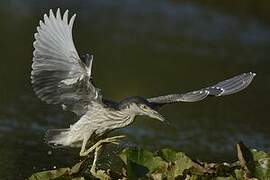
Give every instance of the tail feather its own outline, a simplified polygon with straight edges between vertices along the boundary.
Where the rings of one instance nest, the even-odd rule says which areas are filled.
[[[66,138],[68,134],[69,128],[67,129],[51,129],[46,131],[44,138],[45,142],[49,145],[53,147],[60,147],[67,146],[67,144],[65,142],[65,138]]]

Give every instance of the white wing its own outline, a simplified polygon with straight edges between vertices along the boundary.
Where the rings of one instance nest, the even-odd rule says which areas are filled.
[[[74,112],[79,115],[83,114],[86,110],[86,106],[92,101],[99,101],[101,96],[98,89],[94,87],[91,81],[91,73],[92,57],[88,67],[81,60],[74,46],[72,34],[72,29],[75,18],[75,13],[68,22],[68,10],[66,10],[62,18],[59,8],[55,16],[51,9],[49,15],[50,16],[44,15],[44,21],[40,21],[37,31],[38,31],[35,35],[33,58],[31,77],[34,90],[38,97],[44,101],[51,104],[60,104],[64,107]]]

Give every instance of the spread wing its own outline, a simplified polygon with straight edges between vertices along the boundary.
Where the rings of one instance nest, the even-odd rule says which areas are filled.
[[[222,96],[232,94],[240,91],[247,87],[249,85],[256,74],[251,72],[247,73],[244,73],[240,75],[234,77],[220,82],[212,86],[195,91],[187,92],[189,93],[179,94],[174,94],[156,97],[146,99],[150,102],[156,105],[161,105],[170,103],[183,102],[192,102],[199,101],[207,97],[208,96]]]
[[[62,18],[59,8],[55,16],[51,9],[49,15],[45,14],[44,17],[44,21],[40,21],[37,31],[34,36],[35,40],[33,44],[34,46],[33,59],[31,77],[33,88],[38,97],[49,104],[60,104],[65,109],[71,110],[78,115],[82,115],[86,110],[88,104],[92,101],[99,101],[101,97],[99,93],[99,89],[95,88],[91,82],[91,69],[93,57],[88,57],[88,63],[83,62],[80,58],[74,46],[72,34],[72,29],[75,18],[75,13],[68,21],[68,10],[66,10]]]

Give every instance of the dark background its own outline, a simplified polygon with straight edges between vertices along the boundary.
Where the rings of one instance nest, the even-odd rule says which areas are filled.
[[[59,107],[47,105],[39,100],[33,93],[30,82],[33,36],[39,21],[51,8],[55,11],[58,6],[63,11],[68,8],[71,15],[76,12],[77,16],[73,30],[75,44],[79,53],[93,52],[95,56],[93,71],[97,87],[101,88],[105,96],[117,100],[130,95],[138,95],[148,97],[170,93],[184,92],[197,89],[244,72],[252,71],[257,73],[253,83],[245,90],[237,94],[220,98],[210,98],[201,102],[193,103],[182,103],[164,107],[161,112],[172,124],[169,126],[145,117],[140,117],[129,127],[118,131],[113,134],[124,133],[129,137],[123,141],[121,147],[138,145],[153,150],[165,147],[183,151],[195,159],[218,161],[232,161],[236,158],[234,154],[234,144],[241,139],[248,146],[270,152],[270,125],[269,114],[270,72],[269,68],[270,44],[270,28],[269,1],[265,0],[258,1],[244,0],[199,1],[133,0],[99,0],[95,1],[79,0],[75,1],[67,0],[42,1],[34,0],[2,0],[0,4],[0,136],[0,179],[22,179],[37,171],[70,165],[78,160],[78,149],[50,149],[43,141],[43,135],[46,129],[53,128],[66,128],[78,119],[71,113],[62,111]],[[105,151],[109,158],[103,158],[98,162],[111,165],[110,151]],[[114,146],[114,152],[120,150]]]

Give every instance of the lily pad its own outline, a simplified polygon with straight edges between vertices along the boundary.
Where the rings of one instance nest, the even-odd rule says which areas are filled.
[[[97,174],[106,175],[106,179],[147,179],[160,180],[164,179],[171,180],[177,179],[194,180],[236,180],[255,179],[270,180],[270,154],[262,151],[255,150],[251,150],[244,146],[244,144],[239,144],[238,153],[238,161],[230,163],[210,163],[198,161],[192,161],[185,153],[176,151],[169,149],[162,149],[157,152],[151,152],[147,150],[139,148],[125,148],[119,155],[125,165],[116,171],[109,169],[106,171],[97,169]],[[28,180],[47,180],[51,179],[60,180],[84,180],[84,177],[76,177],[82,174],[87,179],[92,178],[87,163],[87,159],[76,164],[71,168],[62,168],[54,170],[41,172],[33,174]],[[104,179],[105,175],[102,179]]]
[[[58,180],[84,180],[84,178],[82,177],[74,177],[70,176],[71,172],[72,172],[70,168],[58,168],[60,169],[45,171],[40,172],[33,174],[30,178],[29,176],[28,180],[53,180],[51,179]]]
[[[70,168],[60,168],[56,170],[44,171],[33,174],[29,179],[30,180],[43,180],[54,179],[67,176],[69,174],[70,170]]]
[[[184,171],[192,167],[193,165],[193,161],[183,153],[181,152],[177,152],[173,150],[169,149],[162,149],[160,155],[161,153],[161,157],[166,160],[169,164],[169,167],[166,173],[168,179],[173,179],[179,176],[182,176]]]
[[[235,176],[237,180],[244,180],[245,179],[244,176],[244,171],[241,169],[236,169],[235,172]]]
[[[212,179],[214,180],[234,180],[236,179],[232,176],[228,176],[230,177],[216,177]]]
[[[266,153],[262,151],[258,151],[253,149],[251,152],[252,153],[255,165],[255,166],[252,173],[253,173],[254,177],[261,179],[265,179],[269,178],[270,180],[270,157],[269,153]]]
[[[159,157],[154,155],[152,152],[138,148],[134,149],[125,149],[120,155],[120,157],[126,165],[127,167],[127,175],[129,179],[146,177],[148,176],[155,171],[166,168],[166,162]]]

